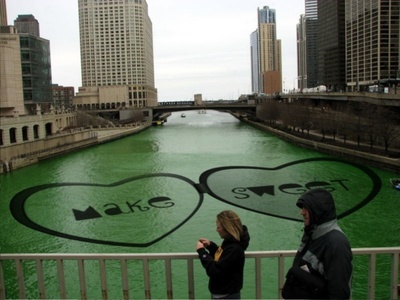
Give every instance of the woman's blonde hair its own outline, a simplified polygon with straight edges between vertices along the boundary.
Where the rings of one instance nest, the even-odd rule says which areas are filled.
[[[238,241],[240,241],[240,238],[243,232],[243,228],[242,223],[238,215],[233,211],[229,210],[227,210],[220,212],[217,216],[217,220],[222,228],[233,238]]]

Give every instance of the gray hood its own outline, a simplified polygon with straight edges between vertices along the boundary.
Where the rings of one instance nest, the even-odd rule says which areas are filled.
[[[321,188],[317,188],[306,192],[299,198],[296,204],[299,208],[305,207],[310,213],[310,227],[317,226],[332,220],[336,219],[336,210],[334,201],[332,195],[326,190]]]

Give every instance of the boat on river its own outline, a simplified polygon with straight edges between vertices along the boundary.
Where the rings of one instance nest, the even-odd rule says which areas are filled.
[[[182,118],[185,118],[186,116],[185,112],[184,114],[183,112],[181,115]]]
[[[397,190],[400,190],[400,178],[391,178],[390,181],[391,185]]]

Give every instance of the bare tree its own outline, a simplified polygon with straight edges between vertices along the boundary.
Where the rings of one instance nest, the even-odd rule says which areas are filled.
[[[258,117],[265,120],[272,125],[275,125],[277,121],[280,117],[280,107],[279,109],[280,104],[278,102],[274,101],[268,101],[270,102],[266,102],[261,105],[260,106],[259,110],[257,113]]]
[[[281,118],[282,122],[287,128],[291,128],[294,132],[296,129],[297,124],[296,119],[296,110],[298,106],[297,104],[287,104],[283,110],[281,112]]]
[[[389,152],[389,147],[393,141],[400,137],[400,127],[398,126],[399,122],[399,118],[396,113],[382,106],[378,106],[377,113],[379,121],[376,125],[377,135],[383,139],[385,150],[386,156]]]
[[[347,139],[350,134],[351,134],[350,117],[348,114],[340,112],[340,114],[338,111],[337,116],[337,128],[338,134],[342,135],[343,137],[343,143],[346,144]]]
[[[109,121],[97,116],[93,116],[84,112],[80,111],[79,110],[76,114],[77,121],[77,125],[81,127],[94,126],[102,126],[113,125],[113,123]]]
[[[361,103],[359,102],[351,102],[349,106],[348,105],[347,113],[349,116],[353,116],[349,125],[350,129],[351,135],[354,136],[357,143],[357,146],[359,149],[364,126],[363,124]]]
[[[365,120],[365,125],[366,123],[365,129],[369,139],[370,150],[372,150],[375,143],[376,137],[376,132],[377,128],[376,125],[380,123],[376,121],[378,120],[377,115],[378,106],[366,103],[364,103],[363,115]]]

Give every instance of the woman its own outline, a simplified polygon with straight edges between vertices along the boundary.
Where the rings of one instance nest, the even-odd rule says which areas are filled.
[[[209,278],[209,290],[212,295],[212,299],[240,299],[240,294],[243,284],[243,273],[245,261],[245,251],[249,244],[250,237],[248,233],[247,227],[243,225],[238,215],[234,211],[227,210],[217,214],[216,229],[223,241],[219,247],[213,242],[204,238],[200,238],[196,245],[196,249],[202,264]]]

